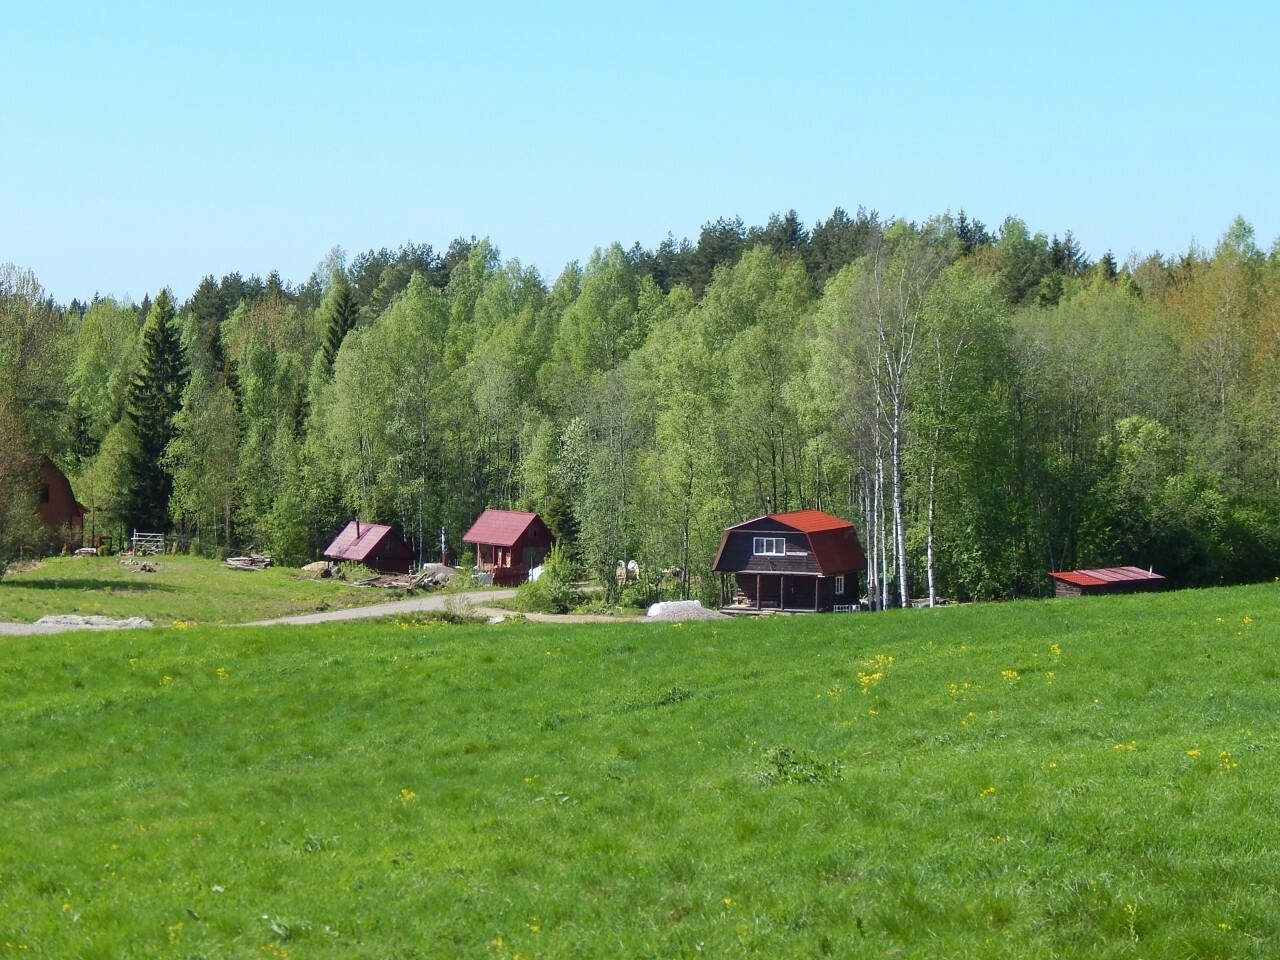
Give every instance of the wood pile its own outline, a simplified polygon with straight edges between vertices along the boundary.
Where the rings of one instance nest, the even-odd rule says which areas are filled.
[[[249,555],[227,558],[226,563],[229,568],[247,570],[259,570],[272,566],[274,562],[272,557],[260,555]]]
[[[425,586],[437,586],[447,581],[448,577],[441,578],[441,571],[438,565],[432,565],[424,568],[416,574],[391,574],[375,576],[351,582],[355,586],[370,586],[394,589],[413,589]]]
[[[131,557],[126,557],[119,561],[120,565],[130,569],[136,572],[149,573],[155,573],[159,569],[154,562],[138,560]]]

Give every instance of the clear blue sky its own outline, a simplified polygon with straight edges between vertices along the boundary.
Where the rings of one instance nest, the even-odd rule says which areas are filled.
[[[1184,252],[1193,241],[1210,249],[1238,214],[1251,222],[1264,249],[1280,234],[1280,77],[1276,65],[1280,3],[1115,3],[657,2],[436,3],[94,2],[9,4],[0,64],[0,260],[31,268],[55,300],[111,295],[136,299],[167,285],[183,300],[205,274],[280,272],[287,282],[303,282],[334,245],[354,253],[414,241],[444,249],[455,236],[488,236],[504,256],[538,268],[546,280],[610,241],[654,247],[670,232],[695,239],[703,223],[738,215],[750,226],[793,207],[808,226],[840,206],[917,220],[961,208],[994,229],[1010,214],[1047,235],[1072,230],[1089,256]]]

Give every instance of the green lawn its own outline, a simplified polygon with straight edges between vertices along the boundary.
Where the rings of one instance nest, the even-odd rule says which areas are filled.
[[[182,555],[145,558],[157,568],[155,573],[138,572],[113,557],[64,557],[47,559],[29,570],[7,572],[0,580],[0,622],[32,622],[51,614],[103,615],[118,619],[139,617],[166,626],[173,622],[222,624],[238,623],[383,601],[395,598],[389,591],[353,587],[342,581],[312,579],[296,569],[274,567],[257,571],[232,570],[220,561]]]
[[[1280,947],[1280,736],[1280,584],[1138,597],[1031,602],[918,611],[669,624],[456,626],[420,623],[132,631],[8,638],[0,675],[0,805],[0,957],[793,957],[1274,957]]]

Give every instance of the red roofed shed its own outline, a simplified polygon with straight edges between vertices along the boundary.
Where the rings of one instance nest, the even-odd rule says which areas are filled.
[[[550,551],[555,538],[537,513],[502,510],[487,508],[463,536],[463,542],[473,544],[476,549],[476,570],[493,574],[493,582],[497,585],[516,585],[526,580],[530,569],[540,564]]]
[[[1147,591],[1161,588],[1165,578],[1151,571],[1132,566],[1052,572],[1048,575],[1054,580],[1055,597],[1072,597],[1090,594],[1109,594]]]
[[[323,552],[325,558],[337,561],[359,562],[382,573],[411,573],[414,560],[413,551],[396,528],[386,525],[365,523],[353,519]]]
[[[726,529],[712,569],[722,575],[722,604],[727,601],[727,578],[731,573],[735,578],[734,607],[758,610],[762,608],[817,611],[858,604],[859,578],[867,566],[853,523],[814,509],[762,516]]]

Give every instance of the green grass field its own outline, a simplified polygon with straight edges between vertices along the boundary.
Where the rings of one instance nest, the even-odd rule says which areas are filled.
[[[0,810],[0,957],[486,957],[1275,957],[1280,949],[1280,714],[1280,584],[1244,588],[902,612],[667,624],[458,626],[407,622],[303,628],[208,627],[7,638],[0,668]]]
[[[52,557],[29,569],[7,572],[0,581],[0,621],[33,622],[49,614],[101,615],[119,619],[138,617],[166,626],[177,620],[184,623],[238,623],[365,604],[393,599],[387,591],[357,588],[341,581],[312,579],[295,569],[275,567],[257,571],[231,570],[223,562],[183,555],[145,558],[157,568],[155,573],[142,573],[122,565],[116,557]]]

